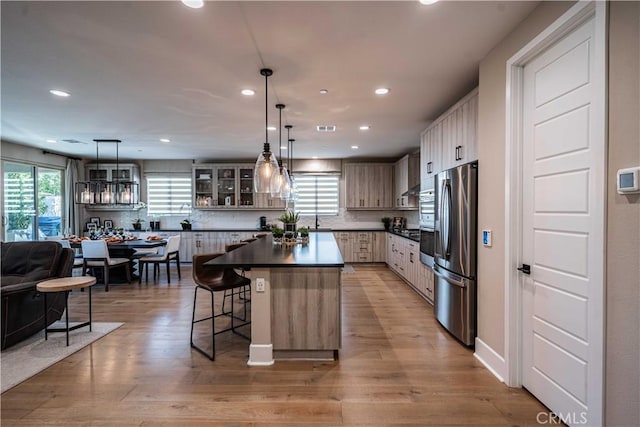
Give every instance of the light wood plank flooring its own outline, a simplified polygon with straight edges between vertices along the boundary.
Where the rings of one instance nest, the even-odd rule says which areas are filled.
[[[194,286],[189,267],[183,269],[183,278],[179,283],[172,266],[172,283],[168,286],[164,272],[160,283],[112,285],[108,294],[99,286],[94,289],[94,320],[126,322],[123,327],[1,395],[1,426],[26,425],[204,426],[209,425],[255,426],[306,425],[348,426],[401,425],[482,425],[497,426],[536,425],[536,413],[547,410],[524,390],[509,388],[500,383],[473,357],[472,353],[449,336],[435,321],[431,307],[387,268],[380,265],[365,266],[355,265],[355,273],[343,274],[343,345],[338,362],[317,362],[299,361],[277,362],[273,367],[247,367],[248,342],[237,336],[226,334],[217,336],[217,359],[214,363],[189,348],[189,333]],[[76,293],[71,296],[71,313],[81,319],[86,313],[86,296]],[[206,340],[204,328],[198,335]]]

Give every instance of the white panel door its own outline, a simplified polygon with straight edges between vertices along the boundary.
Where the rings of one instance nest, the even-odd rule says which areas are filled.
[[[600,383],[603,360],[603,275],[604,253],[603,235],[604,225],[604,143],[598,131],[599,122],[594,104],[599,82],[595,84],[594,23],[591,19],[528,63],[524,69],[522,175],[522,260],[531,265],[531,275],[524,275],[522,334],[523,365],[522,384],[553,411],[570,424],[584,422],[591,409],[595,409],[594,420],[598,419],[601,404]]]

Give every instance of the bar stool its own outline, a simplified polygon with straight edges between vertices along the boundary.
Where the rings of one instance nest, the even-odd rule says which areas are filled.
[[[225,252],[230,252],[241,247],[248,245],[248,242],[239,242],[235,243],[225,244]],[[230,296],[232,299],[235,294],[240,295],[239,297],[241,300],[245,300],[250,301],[250,298],[247,298],[247,292],[248,290],[250,295],[250,285],[240,290],[236,293],[232,292]],[[250,269],[246,268],[239,268],[241,276],[245,278],[246,272]],[[223,299],[223,303],[222,307],[223,313],[225,308],[226,298],[229,296],[225,290]],[[241,320],[245,320],[244,318]]]
[[[232,290],[232,297],[235,289],[240,289],[250,285],[251,281],[247,278],[239,275],[232,268],[216,267],[205,267],[203,264],[224,254],[222,253],[215,253],[215,254],[193,255],[193,278],[196,284],[194,295],[194,300],[191,326],[190,345],[199,352],[206,356],[211,360],[215,360],[215,335],[225,332],[230,331],[237,335],[250,340],[250,337],[238,331],[237,328],[250,324],[251,322],[245,320],[247,316],[247,310],[246,305],[248,301],[244,301],[244,319],[235,316],[233,298],[231,300],[231,313],[225,313],[223,309],[219,314],[215,314],[215,300],[214,296],[215,292]],[[210,354],[194,343],[193,334],[195,324],[206,320],[211,320],[212,334],[212,353]],[[195,318],[198,289],[205,290],[211,294],[211,316],[199,319]],[[230,314],[231,326],[216,332],[215,327],[215,319]],[[243,323],[238,325],[234,324],[234,320],[242,320]]]

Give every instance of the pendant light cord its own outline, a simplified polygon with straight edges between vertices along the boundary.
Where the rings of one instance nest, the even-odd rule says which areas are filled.
[[[282,172],[283,161],[282,160],[282,145],[281,141],[282,133],[282,111],[285,107],[285,105],[283,104],[276,104],[276,107],[279,111],[279,151],[278,164],[280,168],[280,172]]]

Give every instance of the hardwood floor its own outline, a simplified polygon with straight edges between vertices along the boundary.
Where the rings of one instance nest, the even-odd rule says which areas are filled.
[[[189,334],[194,287],[190,268],[184,268],[180,283],[174,271],[171,284],[167,285],[164,271],[161,283],[112,285],[106,294],[101,285],[94,289],[94,321],[125,321],[124,326],[0,396],[2,425],[94,425],[141,426],[156,425],[179,426],[230,425],[236,426],[328,425],[484,425],[497,426],[536,425],[536,413],[548,411],[525,391],[504,386],[472,356],[472,352],[455,341],[435,321],[431,307],[385,266],[356,266],[355,273],[343,274],[343,345],[338,362],[281,361],[270,367],[247,367],[248,341],[231,334],[218,335],[216,361],[212,362],[189,348]],[[70,296],[71,313],[82,320],[86,314],[86,299],[76,293]],[[198,333],[204,344],[207,336],[204,328]]]

